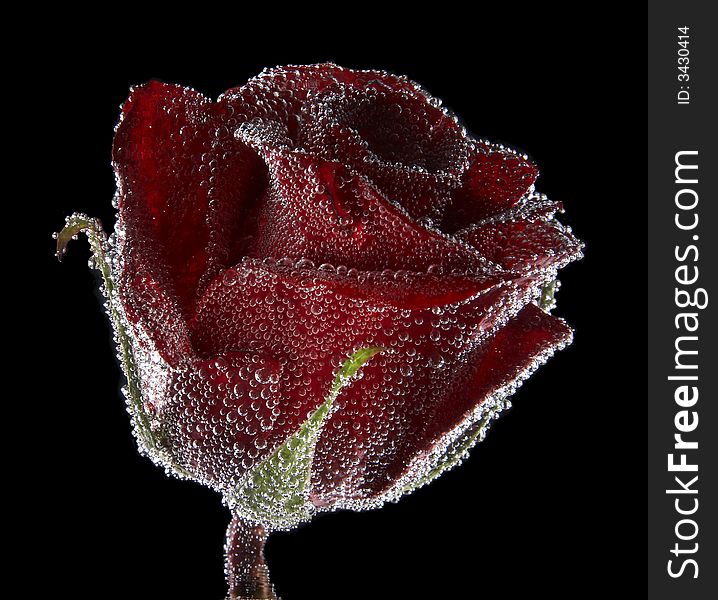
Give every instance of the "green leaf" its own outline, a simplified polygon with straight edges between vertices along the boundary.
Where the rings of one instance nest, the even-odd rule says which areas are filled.
[[[235,488],[229,500],[245,518],[260,522],[273,529],[287,529],[311,518],[311,505],[308,498],[309,486],[315,447],[322,427],[331,410],[333,403],[345,385],[349,383],[363,365],[372,357],[384,349],[379,347],[367,347],[357,351],[344,363],[337,373],[330,391],[322,405],[302,424],[298,431],[291,436],[268,457],[248,474]]]

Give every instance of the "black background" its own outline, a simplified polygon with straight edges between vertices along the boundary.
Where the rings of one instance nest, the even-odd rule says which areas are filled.
[[[527,151],[542,169],[536,189],[566,204],[563,219],[586,243],[586,258],[562,271],[557,313],[576,328],[575,341],[527,381],[514,398],[514,408],[502,417],[465,464],[400,502],[375,512],[326,514],[293,532],[273,535],[266,550],[274,582],[284,600],[324,598],[474,598],[493,588],[510,597],[539,592],[572,599],[590,593],[613,593],[629,579],[643,582],[643,404],[637,391],[642,382],[644,249],[643,141],[643,28],[623,14],[619,30],[635,32],[618,43],[614,16],[589,12],[570,27],[562,14],[509,12],[504,15],[457,16],[445,25],[426,17],[422,25],[381,26],[381,18],[356,33],[329,26],[283,38],[259,26],[239,22],[233,35],[201,43],[183,30],[154,45],[152,32],[111,31],[102,39],[66,30],[45,39],[45,52],[30,74],[29,97],[42,121],[36,140],[41,160],[30,187],[39,201],[31,214],[41,277],[34,279],[33,336],[44,360],[32,373],[33,398],[14,398],[25,420],[19,423],[33,485],[27,489],[29,557],[36,568],[27,590],[71,594],[73,598],[220,599],[224,593],[222,546],[228,514],[217,495],[192,483],[170,479],[136,453],[120,391],[120,373],[112,353],[108,323],[97,300],[95,276],[87,270],[88,245],[75,242],[62,265],[53,260],[50,234],[62,226],[64,215],[80,209],[112,225],[114,180],[109,162],[114,125],[130,85],[155,78],[191,86],[213,97],[259,73],[264,66],[331,60],[353,68],[382,68],[417,80],[459,115],[471,133]]]

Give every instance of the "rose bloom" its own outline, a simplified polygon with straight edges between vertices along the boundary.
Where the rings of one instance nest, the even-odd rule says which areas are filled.
[[[351,70],[325,64],[271,69],[213,101],[191,89],[154,81],[134,88],[123,107],[113,149],[119,216],[115,234],[105,248],[113,287],[108,292],[129,377],[136,433],[146,453],[171,471],[219,490],[231,507],[274,528],[288,527],[320,510],[375,507],[403,496],[462,460],[525,377],[571,339],[571,328],[549,312],[557,270],[581,255],[581,243],[553,215],[562,207],[533,190],[538,168],[521,153],[468,136],[456,118],[414,82],[384,72]],[[298,489],[300,513],[270,495],[248,506],[241,497],[264,482],[290,479],[297,460],[287,442],[331,395],[340,366],[361,349],[372,349],[351,378],[346,378],[306,449],[308,474]],[[288,449],[285,461],[252,480],[254,472],[281,448]]]

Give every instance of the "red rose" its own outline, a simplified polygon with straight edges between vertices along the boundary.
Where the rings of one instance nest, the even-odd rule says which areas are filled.
[[[580,242],[553,217],[560,205],[533,191],[538,170],[523,154],[469,137],[454,117],[411,81],[382,72],[356,71],[325,64],[272,69],[212,101],[191,89],[155,82],[134,88],[123,108],[113,150],[119,212],[115,239],[104,247],[108,292],[128,376],[137,435],[151,457],[173,470],[217,489],[244,516],[275,527],[290,526],[318,509],[375,507],[420,486],[460,460],[525,377],[572,337],[569,326],[543,309],[550,301],[557,270],[580,256]],[[296,468],[289,441],[321,406],[315,429],[292,447],[306,446],[306,477],[289,493],[279,475]],[[96,227],[78,216],[67,232]],[[336,381],[334,404],[325,403]],[[286,451],[287,464],[281,464],[278,448]],[[343,362],[346,377],[335,379]]]

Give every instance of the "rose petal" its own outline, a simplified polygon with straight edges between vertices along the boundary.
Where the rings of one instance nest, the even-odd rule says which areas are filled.
[[[159,282],[171,284],[183,307],[192,296],[207,259],[205,251],[208,235],[205,224],[208,201],[207,190],[199,185],[202,179],[198,172],[200,157],[209,147],[209,131],[201,124],[206,114],[208,99],[190,89],[154,81],[135,88],[123,107],[113,146],[113,161],[118,183],[119,219],[126,236],[128,269],[135,271],[145,268]]]
[[[440,277],[432,274],[400,272],[358,272],[339,274],[333,269],[309,267],[303,259],[295,265],[246,258],[234,268],[226,271],[209,286],[197,304],[196,312],[190,323],[193,346],[201,356],[210,356],[242,348],[289,349],[298,354],[309,352],[342,354],[358,347],[383,344],[386,340],[374,339],[369,332],[380,328],[385,313],[408,314],[410,310],[439,312],[470,300],[471,321],[482,332],[488,330],[513,310],[512,303],[526,302],[539,292],[531,278],[507,280],[462,276]]]
[[[446,232],[454,232],[493,215],[496,215],[516,205],[521,198],[530,191],[538,175],[538,170],[532,162],[512,150],[483,142],[479,142],[471,158],[470,165],[463,177],[463,181],[454,191],[451,203],[447,208],[442,227]]]
[[[300,128],[300,144],[303,149],[329,160],[339,160],[353,171],[367,176],[382,193],[400,205],[415,219],[430,218],[440,220],[453,188],[458,184],[458,177],[466,167],[469,143],[462,130],[452,116],[428,103],[427,98],[414,96],[405,92],[381,91],[371,88],[367,90],[344,90],[340,92],[317,95],[308,106]]]
[[[315,399],[325,397],[333,378],[332,366],[300,356],[290,360],[280,348],[271,353],[248,349],[229,351],[208,359],[196,359],[190,364],[167,374],[166,396],[159,409],[157,419],[161,424],[165,442],[174,460],[206,484],[220,491],[230,491],[247,471],[268,455],[291,435],[308,416],[307,406],[315,406]]]
[[[219,375],[197,373],[215,359],[245,362],[245,355],[281,365],[281,388],[264,393],[276,411],[262,442],[262,451],[240,463],[230,460],[223,445],[212,452],[212,444],[221,440],[209,434],[200,451],[191,450],[193,468],[200,464],[204,477],[215,477],[213,486],[229,485],[243,471],[290,435],[325,398],[336,371],[346,357],[361,347],[379,346],[387,349],[382,356],[373,358],[363,377],[372,384],[371,401],[408,426],[417,407],[423,404],[413,385],[413,376],[405,371],[399,380],[394,376],[413,362],[418,381],[426,381],[425,373],[446,372],[440,367],[458,359],[537,294],[530,281],[495,286],[453,305],[406,309],[381,301],[398,293],[394,290],[374,291],[370,297],[361,284],[351,290],[348,277],[339,282],[324,271],[288,267],[247,258],[212,282],[199,302],[191,326],[193,346],[202,358],[180,382],[169,386],[177,394],[166,406],[178,428],[182,422],[195,423],[191,410],[201,410],[201,396],[217,398],[209,403],[219,411],[230,388],[210,383],[228,383]],[[221,439],[233,436],[246,446],[245,431],[221,425]],[[346,415],[356,424],[372,416],[351,410]],[[252,405],[250,398],[231,400],[238,406]],[[346,447],[343,456],[353,456],[356,448]],[[388,427],[386,420],[378,419],[377,427]],[[178,446],[187,442],[179,433]],[[344,390],[337,401],[343,406]],[[189,399],[196,408],[186,408]],[[437,393],[428,387],[425,394]]]
[[[542,272],[551,269],[555,271],[581,256],[581,242],[575,238],[570,229],[554,219],[546,219],[538,218],[534,220],[517,218],[502,221],[490,222],[460,232],[457,236],[473,246],[482,255],[514,273]]]
[[[321,265],[316,269],[305,260],[301,260],[295,265],[284,266],[282,261],[270,267],[265,259],[263,264],[264,268],[271,268],[272,272],[294,279],[300,278],[311,279],[314,284],[332,292],[357,299],[366,300],[379,305],[386,305],[409,310],[428,308],[457,303],[500,287],[511,285],[516,281],[505,278],[503,273],[493,274],[489,272],[479,275],[444,275],[433,273],[385,270],[380,272],[358,270],[341,266],[337,268],[327,264]]]
[[[335,160],[347,166],[352,173],[364,176],[386,197],[406,210],[409,215],[416,220],[427,219],[440,222],[446,205],[450,202],[452,190],[458,185],[458,177],[449,173],[434,173],[427,170],[398,163],[385,162],[363,146],[364,142],[356,132],[345,127],[333,124],[322,124],[321,133],[314,136],[310,143],[303,144],[302,148],[327,160]]]
[[[270,184],[263,201],[254,256],[305,258],[321,264],[348,265],[361,270],[399,269],[426,271],[433,265],[448,270],[495,269],[470,247],[437,231],[430,231],[388,201],[366,180],[351,173],[341,164],[327,161],[277,145],[276,137],[267,138],[265,130],[245,128],[240,135],[264,157],[269,170]]]
[[[385,91],[402,94],[413,99],[433,106],[440,103],[428,94],[417,84],[402,76],[397,76],[384,71],[347,69],[331,63],[278,67],[271,69],[267,69],[257,76],[249,80],[245,85],[227,90],[218,101],[233,106],[237,115],[242,114],[247,121],[256,118],[273,120],[286,125],[293,139],[296,140],[303,107],[309,98],[317,94],[340,91],[344,89]]]
[[[449,114],[428,103],[427,98],[403,92],[396,92],[371,87],[366,89],[344,89],[330,93],[316,94],[306,106],[301,124],[299,142],[305,150],[318,153],[328,159],[343,159],[346,155],[343,145],[359,146],[362,150],[360,159],[418,169],[431,173],[461,173],[468,153],[467,141],[461,129]],[[341,134],[337,139],[335,133]]]
[[[347,70],[330,64],[280,68],[267,71],[244,86],[226,92],[221,100],[235,107],[249,122],[255,119],[282,124],[289,145],[328,160],[337,160],[356,173],[365,175],[388,197],[401,205],[416,219],[427,217],[439,220],[458,176],[466,169],[469,142],[454,116],[438,107],[439,103],[416,84],[384,72]]]
[[[155,352],[169,365],[175,367],[187,361],[193,354],[186,320],[182,316],[176,299],[168,292],[167,287],[158,283],[147,271],[133,272],[126,269],[122,272],[118,291],[124,314],[132,331],[133,347],[135,354],[141,349],[149,357]]]
[[[391,354],[366,367],[363,378],[342,396],[342,409],[333,414],[322,433],[315,456],[312,499],[317,506],[355,508],[368,500],[378,501],[387,496],[398,482],[404,482],[409,468],[416,469],[415,461],[427,456],[445,435],[466,420],[473,410],[498,390],[525,376],[536,363],[570,340],[571,331],[563,321],[545,313],[533,304],[529,304],[494,335],[467,353],[452,351],[442,354],[440,359],[428,357],[418,346],[413,361],[404,353]]]
[[[213,103],[195,90],[153,81],[135,88],[123,107],[113,146],[113,163],[117,177],[120,226],[126,237],[127,252],[123,251],[129,272],[146,271],[178,300],[181,309],[186,315],[203,281],[207,282],[223,268],[234,263],[253,233],[253,205],[260,193],[266,170],[254,153],[231,135],[233,108]]]

